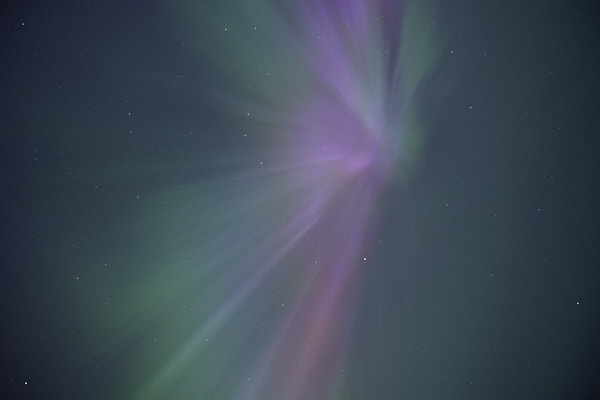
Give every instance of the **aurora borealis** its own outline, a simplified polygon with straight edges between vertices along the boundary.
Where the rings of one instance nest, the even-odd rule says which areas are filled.
[[[471,2],[368,0],[248,1],[183,1],[23,4],[7,12],[2,110],[3,208],[2,280],[3,358],[2,398],[133,399],[481,399],[594,398],[600,357],[598,337],[598,156],[598,48],[593,7],[565,2],[485,5]]]
[[[414,114],[413,92],[433,59],[434,45],[425,41],[424,53],[402,47],[400,37],[408,34],[425,40],[431,37],[431,15],[393,2],[369,3],[362,1],[327,4],[319,1],[280,7],[262,5],[273,14],[269,23],[258,21],[255,26],[235,22],[224,24],[227,18],[214,9],[210,14],[215,23],[199,24],[210,32],[223,32],[219,44],[238,60],[232,68],[230,59],[208,61],[221,66],[225,79],[249,84],[245,94],[221,93],[220,102],[233,105],[230,118],[242,117],[237,135],[245,139],[255,137],[266,142],[260,158],[252,160],[249,168],[233,156],[230,175],[216,176],[210,189],[202,182],[198,184],[199,193],[184,195],[201,203],[215,197],[195,213],[197,219],[183,230],[197,245],[187,262],[197,267],[186,271],[186,279],[199,289],[185,310],[168,295],[162,301],[172,306],[173,326],[190,323],[190,330],[162,361],[150,363],[157,366],[141,378],[139,398],[168,396],[183,397],[191,391],[202,398],[298,399],[339,397],[345,380],[344,365],[348,354],[361,275],[368,264],[369,248],[377,244],[371,221],[380,191],[394,168],[407,168],[410,160],[403,153],[409,152],[414,158],[421,133]],[[182,267],[175,262],[156,266],[170,276]],[[271,70],[264,67],[272,60],[295,67]],[[194,322],[185,322],[196,307],[202,316]],[[154,276],[145,291],[165,284],[164,277],[154,283]],[[191,16],[204,15],[203,6],[187,11]],[[285,46],[294,48],[287,61]],[[178,223],[175,238],[184,235]],[[264,75],[256,84],[251,74]],[[205,57],[204,50],[200,44],[197,52]],[[248,60],[236,56],[247,52]],[[406,66],[416,62],[420,68]]]

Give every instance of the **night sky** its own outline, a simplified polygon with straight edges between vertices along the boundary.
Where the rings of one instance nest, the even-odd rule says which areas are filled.
[[[24,1],[1,5],[0,208],[0,399],[233,399],[272,400],[455,399],[600,399],[600,5],[593,1],[240,0],[90,1]]]

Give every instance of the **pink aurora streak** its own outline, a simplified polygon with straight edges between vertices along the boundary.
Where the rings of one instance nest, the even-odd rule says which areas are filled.
[[[272,346],[253,371],[259,371],[255,384],[246,396],[252,398],[310,399],[334,396],[334,383],[343,378],[342,371],[354,318],[355,290],[365,264],[362,253],[366,245],[366,235],[378,195],[399,153],[400,133],[394,130],[397,85],[394,80],[391,56],[375,71],[369,56],[377,51],[371,43],[398,42],[377,36],[386,33],[385,12],[397,14],[397,2],[386,1],[374,2],[358,0],[325,2],[316,0],[299,3],[293,12],[303,17],[302,43],[311,43],[304,50],[315,74],[315,84],[308,97],[292,112],[295,117],[288,128],[290,137],[288,160],[313,178],[307,191],[320,194],[313,205],[320,209],[318,222],[307,232],[307,236],[318,237],[320,241],[313,255],[319,266],[307,266],[304,273],[307,278],[304,293],[289,310],[285,321],[270,342]],[[304,231],[305,221],[295,219],[295,230]],[[271,383],[267,386],[262,385],[267,376]],[[395,55],[398,49],[390,49]],[[378,19],[382,25],[374,24]]]

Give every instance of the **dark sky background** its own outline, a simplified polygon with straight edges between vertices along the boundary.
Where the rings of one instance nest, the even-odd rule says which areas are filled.
[[[285,42],[306,23],[305,16],[284,12],[277,2],[261,2],[260,8],[238,2],[73,1],[45,2],[25,1],[2,5],[0,97],[1,227],[0,255],[1,399],[222,398],[413,399],[600,399],[600,156],[600,5],[591,1],[433,1],[435,46],[421,50],[437,59],[420,82],[413,101],[424,134],[409,174],[391,180],[381,189],[362,248],[370,264],[351,285],[342,309],[354,322],[343,334],[333,329],[331,342],[347,334],[339,361],[333,362],[343,378],[328,375],[326,362],[315,371],[324,379],[279,387],[295,357],[281,356],[279,376],[252,391],[243,387],[246,371],[266,364],[266,354],[286,352],[288,335],[270,320],[269,295],[260,287],[243,301],[250,311],[228,314],[228,303],[259,270],[250,260],[281,250],[272,239],[285,234],[270,225],[280,205],[261,201],[285,195],[297,178],[284,176],[279,180],[250,172],[259,160],[285,160],[285,147],[274,140],[273,126],[282,126],[288,105],[302,102],[284,73],[306,55],[302,46]],[[277,272],[264,282],[289,289],[288,298],[272,300],[283,309],[308,301],[296,286],[305,249],[334,235],[320,227],[285,256],[295,273]],[[216,339],[200,351],[193,338],[213,315],[224,315]],[[261,120],[245,119],[244,104],[260,104]],[[271,67],[277,84],[269,86],[254,72]],[[254,25],[261,36],[255,48],[243,47]],[[321,258],[336,259],[340,252],[321,250]],[[192,351],[196,361],[182,362],[179,354]],[[217,222],[226,212],[236,216],[227,223]],[[280,47],[266,45],[280,33]],[[272,21],[280,13],[287,26]],[[258,238],[243,241],[249,230]],[[235,260],[219,263],[229,253]],[[179,306],[195,310],[184,315]]]

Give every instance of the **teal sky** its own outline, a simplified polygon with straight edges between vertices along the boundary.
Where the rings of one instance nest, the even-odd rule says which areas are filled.
[[[17,399],[578,399],[597,398],[599,356],[599,197],[600,47],[596,18],[600,10],[591,2],[457,2],[340,1],[266,1],[84,2],[27,2],[5,7],[3,17],[0,125],[1,193],[1,397]]]

